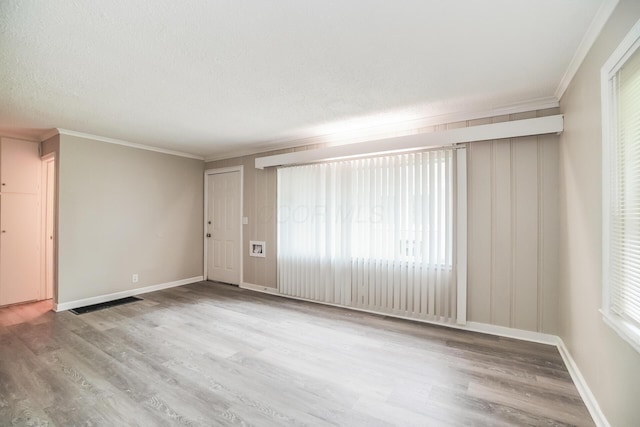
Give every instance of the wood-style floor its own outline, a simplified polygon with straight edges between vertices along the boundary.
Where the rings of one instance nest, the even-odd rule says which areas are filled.
[[[204,282],[143,295],[143,301],[78,316],[68,312],[52,313],[46,302],[0,309],[0,425],[112,426],[237,425],[276,426],[302,425],[317,426],[433,426],[594,425],[555,347],[444,328],[265,295],[226,285]]]

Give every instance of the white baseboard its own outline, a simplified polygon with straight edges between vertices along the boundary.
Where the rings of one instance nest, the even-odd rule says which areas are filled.
[[[543,333],[511,328],[476,322],[468,322],[463,325],[452,323],[446,323],[386,313],[382,313],[366,309],[325,302],[298,297],[282,294],[275,288],[267,287],[244,282],[240,286],[241,288],[259,292],[271,294],[287,298],[336,307],[379,315],[424,323],[431,324],[493,335],[551,345],[557,345],[557,336]]]
[[[277,289],[243,282],[240,287],[244,289],[276,295],[281,297],[337,307],[391,317],[448,327],[458,329],[538,343],[556,346],[579,393],[591,415],[597,427],[611,427],[584,378],[561,338],[555,335],[477,322],[468,322],[464,325],[431,321],[377,312],[359,308],[340,305],[318,301],[281,294]]]
[[[461,328],[468,330],[498,336],[517,339],[532,342],[556,346],[557,342],[557,336],[550,334],[513,328],[477,322],[466,322],[468,323]]]
[[[571,355],[563,340],[558,336],[556,336],[556,344],[562,358],[579,393],[595,423],[599,427],[611,427],[600,407],[595,397],[591,391],[586,381],[580,371],[575,361]]]
[[[246,282],[240,282],[242,283],[238,286],[241,288],[260,292],[265,293],[273,294],[281,296],[281,295],[276,288],[273,288],[254,284]]]
[[[198,282],[203,280],[203,276],[198,276],[190,278],[139,288],[93,297],[67,302],[54,304],[54,311],[59,312],[90,305],[97,304],[123,298],[151,292],[183,285]]]

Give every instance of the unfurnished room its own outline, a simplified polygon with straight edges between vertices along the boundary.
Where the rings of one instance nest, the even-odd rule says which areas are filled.
[[[96,1],[0,0],[0,426],[567,426],[640,427],[640,1],[636,0],[185,0]]]

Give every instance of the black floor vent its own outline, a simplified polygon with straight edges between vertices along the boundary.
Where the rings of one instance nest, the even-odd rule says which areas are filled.
[[[128,297],[119,299],[97,304],[81,307],[69,310],[73,313],[77,315],[88,313],[112,307],[133,302],[138,301],[143,299],[137,297]]]

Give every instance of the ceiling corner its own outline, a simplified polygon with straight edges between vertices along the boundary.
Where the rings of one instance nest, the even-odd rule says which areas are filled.
[[[42,141],[44,141],[52,137],[60,134],[60,130],[58,128],[55,128],[47,130],[40,135],[39,139]]]
[[[584,35],[555,92],[555,96],[559,101],[571,82],[595,41],[619,2],[619,0],[604,0],[587,30]]]

